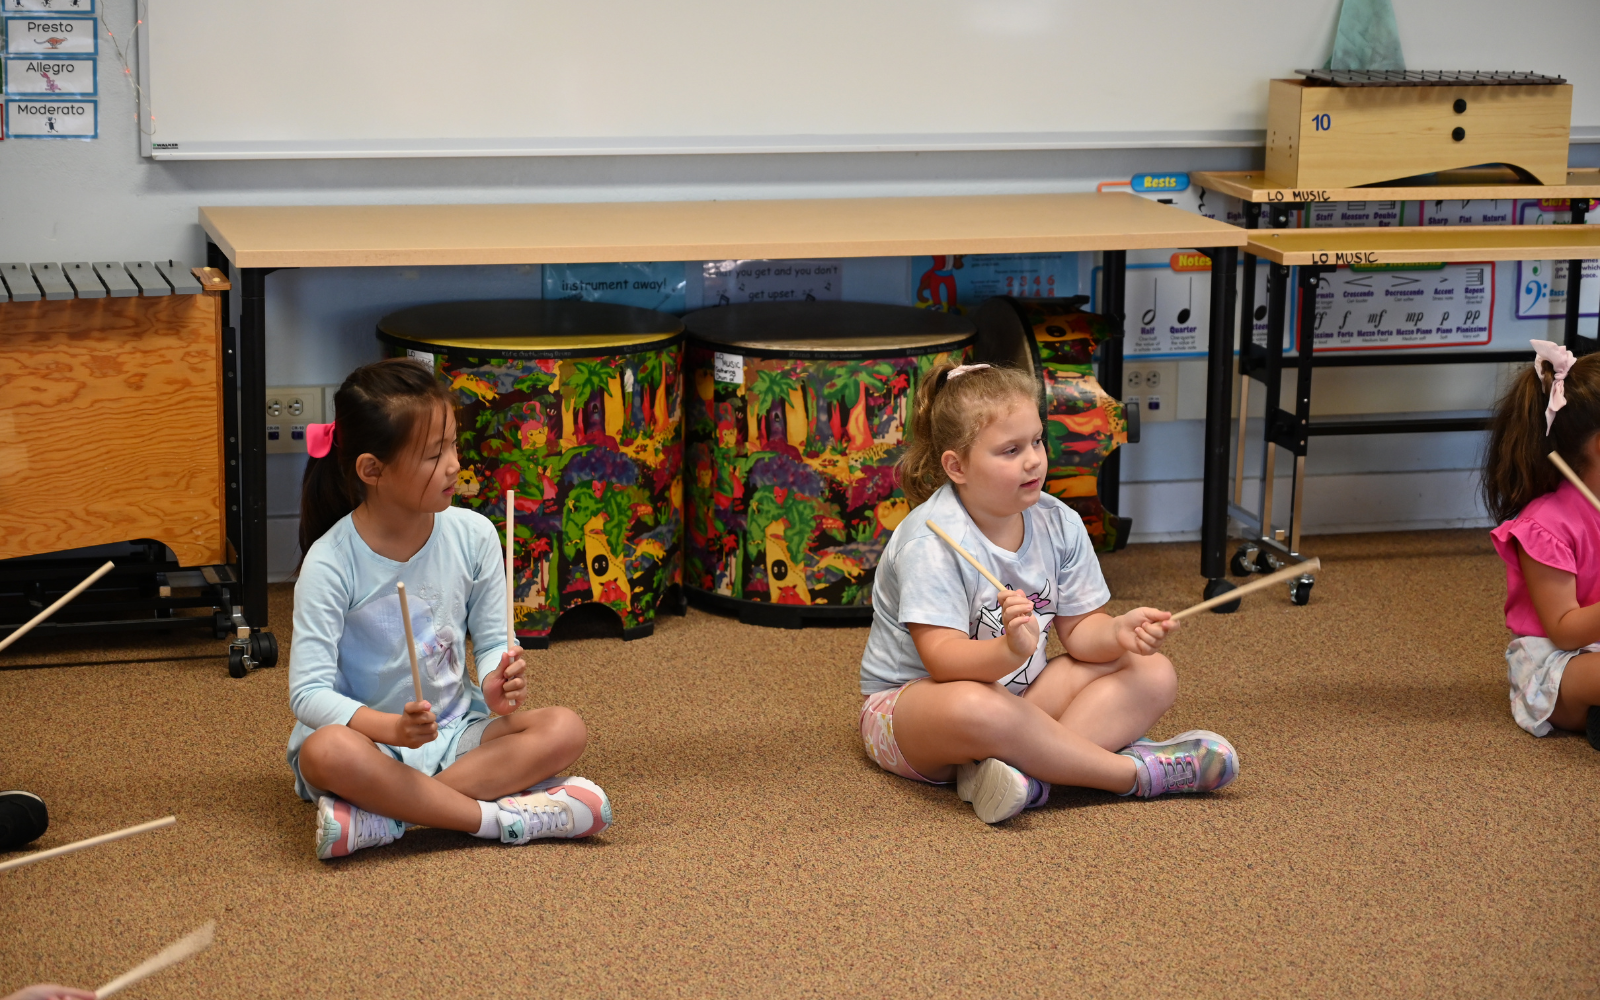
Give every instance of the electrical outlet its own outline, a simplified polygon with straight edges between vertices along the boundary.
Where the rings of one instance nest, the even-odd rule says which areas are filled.
[[[1172,421],[1177,418],[1178,396],[1178,363],[1174,361],[1140,361],[1135,358],[1125,358],[1123,396],[1124,404],[1138,402],[1141,422],[1155,422]]]
[[[304,387],[268,387],[266,391],[266,453],[302,453],[306,451],[305,432],[306,424],[323,422],[323,388],[319,386]]]

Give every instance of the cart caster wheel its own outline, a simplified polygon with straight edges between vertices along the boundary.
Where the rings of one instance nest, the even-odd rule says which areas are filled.
[[[249,668],[245,661],[245,651],[243,647],[235,645],[229,647],[228,669],[230,677],[237,679],[245,677],[249,673]]]
[[[1284,561],[1270,552],[1263,550],[1258,553],[1255,560],[1255,571],[1262,574],[1270,574],[1281,570],[1286,565]]]
[[[1312,587],[1314,581],[1312,577],[1306,576],[1290,581],[1290,597],[1293,604],[1299,606],[1303,606],[1309,603]]]
[[[1225,579],[1216,579],[1208,581],[1203,592],[1204,598],[1208,600],[1212,598],[1236,589],[1235,585]],[[1236,612],[1241,604],[1241,600],[1234,600],[1211,608],[1212,612],[1218,614],[1230,614]]]
[[[263,668],[273,667],[277,664],[278,656],[278,649],[274,633],[259,632],[252,635],[250,642],[250,657],[256,667]]]
[[[1235,576],[1249,576],[1256,571],[1255,560],[1258,554],[1256,547],[1245,543],[1237,549],[1230,563],[1230,572]]]

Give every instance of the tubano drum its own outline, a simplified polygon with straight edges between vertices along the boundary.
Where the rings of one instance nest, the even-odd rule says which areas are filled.
[[[1045,489],[1077,511],[1099,551],[1110,552],[1126,546],[1131,521],[1106,511],[1099,497],[1098,481],[1101,465],[1114,449],[1128,442],[1128,429],[1122,404],[1104,391],[1093,372],[1095,347],[1120,332],[1112,319],[1079,309],[1086,296],[1055,299],[989,298],[974,315],[978,330],[976,354],[979,361],[1016,366],[1033,372],[1041,384],[1041,419],[1044,425],[1048,459]]]
[[[394,355],[407,355],[431,366],[456,398],[460,463],[456,503],[487,515],[504,533],[506,490],[515,492],[515,610],[518,635],[525,648],[545,648],[554,623],[567,609],[586,604],[608,607],[620,618],[625,640],[650,635],[658,609],[681,612],[682,443],[680,401],[682,323],[673,316],[639,308],[575,301],[495,300],[428,304],[391,313],[378,323],[378,335]]]
[[[689,337],[686,386],[688,517],[685,553],[686,588],[695,602],[737,614],[747,623],[796,629],[820,619],[869,620],[874,569],[891,533],[910,510],[894,474],[910,431],[914,398],[921,379],[938,364],[966,362],[976,332],[968,320],[936,312],[877,304],[808,301],[735,305],[692,312],[684,320]]]

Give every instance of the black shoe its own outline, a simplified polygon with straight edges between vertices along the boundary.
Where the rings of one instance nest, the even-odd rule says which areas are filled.
[[[1600,752],[1600,706],[1592,706],[1587,710],[1586,723],[1586,734],[1588,741],[1593,748]]]
[[[39,797],[27,791],[0,791],[0,851],[12,851],[19,850],[39,837],[47,830],[49,822],[45,802]]]

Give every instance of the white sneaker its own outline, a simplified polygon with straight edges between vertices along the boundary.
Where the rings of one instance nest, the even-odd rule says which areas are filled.
[[[612,823],[612,810],[607,795],[598,785],[582,777],[564,777],[545,781],[518,795],[503,797],[497,801],[502,843],[518,845],[545,838],[562,838],[571,839],[590,836],[606,829]]]
[[[323,795],[317,801],[317,857],[323,861],[345,856],[364,848],[387,845],[401,838],[406,828],[406,824],[358,808],[346,801],[330,795]]]
[[[972,803],[975,813],[986,823],[995,824],[1012,818],[1025,809],[1044,805],[1048,800],[1050,785],[1029,776],[996,758],[988,758],[980,762],[958,765],[956,775],[957,794],[962,800]]]

